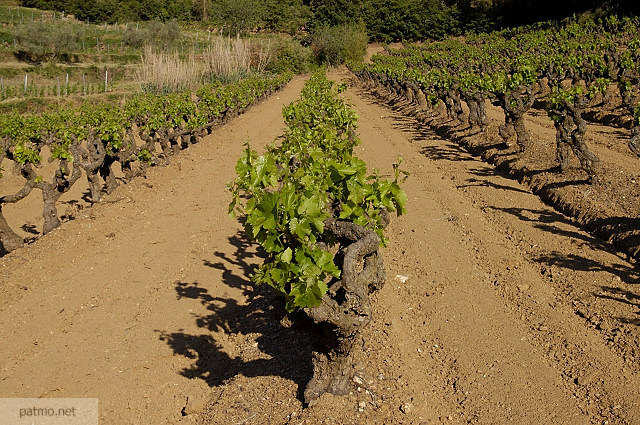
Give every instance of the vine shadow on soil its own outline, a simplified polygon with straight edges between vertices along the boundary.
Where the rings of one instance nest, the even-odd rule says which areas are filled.
[[[213,253],[219,261],[203,260],[204,265],[223,271],[222,281],[230,287],[242,290],[247,302],[241,305],[236,299],[216,296],[197,282],[176,282],[175,290],[178,300],[190,299],[198,301],[209,311],[204,315],[193,314],[197,325],[209,332],[202,334],[188,334],[184,332],[160,332],[160,339],[168,344],[176,354],[192,359],[194,363],[179,372],[184,377],[203,380],[211,387],[221,386],[239,374],[247,377],[278,376],[295,382],[298,387],[298,399],[304,401],[303,393],[313,374],[311,334],[304,329],[304,316],[291,322],[285,318],[284,302],[269,286],[254,286],[247,277],[257,268],[250,260],[263,255],[253,249],[254,245],[239,232],[228,240],[236,249],[231,258],[221,251]],[[215,338],[220,332],[235,337],[234,342],[241,354],[233,357],[228,354],[222,342]],[[240,276],[235,271],[238,267],[242,272]],[[293,324],[287,327],[281,323]],[[250,334],[258,336],[242,337]]]
[[[555,224],[561,224],[571,226],[575,226],[574,222],[568,219],[561,214],[551,210],[514,207],[495,207],[489,206],[486,208],[506,213],[515,217],[522,221],[534,223],[532,227],[557,235],[559,235],[579,241],[578,244],[582,245],[586,244],[591,247],[602,250],[610,250],[610,248],[603,242],[592,236],[576,231],[563,229]],[[594,270],[594,267],[585,268],[580,264],[576,264],[576,269],[581,270]],[[605,266],[601,266],[601,270]],[[631,275],[631,271],[627,274]]]
[[[557,252],[540,256],[535,260],[548,265],[555,265],[559,267],[572,270],[591,271],[602,271],[610,273],[620,278],[619,284],[614,282],[608,285],[602,285],[599,292],[591,292],[592,297],[617,302],[623,305],[628,313],[627,317],[616,317],[615,319],[623,323],[640,326],[640,295],[626,289],[623,285],[628,284],[636,285],[640,284],[640,272],[634,268],[618,264],[605,265],[586,257],[574,254],[564,254]],[[632,312],[629,308],[638,309]],[[639,316],[636,318],[632,315]]]
[[[487,177],[486,179],[482,178],[474,178],[474,177],[466,179],[466,184],[455,185],[457,189],[475,187],[489,187],[500,190],[517,192],[522,193],[531,193],[530,191],[514,186],[501,185],[501,184],[490,181],[489,178],[497,176],[496,170],[486,166],[476,168],[471,174],[472,174],[478,177]]]
[[[587,271],[603,271],[619,277],[621,282],[635,285],[640,284],[640,273],[634,268],[625,266],[618,264],[605,265],[586,257],[574,254],[564,254],[557,252],[539,256],[534,259],[538,262],[551,266],[554,265],[558,267],[570,270]],[[602,289],[616,289],[604,285]],[[640,297],[629,293],[630,296],[640,299]],[[628,292],[618,288],[616,291]]]
[[[624,323],[640,326],[640,295],[637,295],[630,291],[615,287],[609,286],[602,286],[601,288],[603,293],[599,294],[595,294],[596,297],[614,301],[624,304],[626,304],[638,310],[634,313],[638,318],[619,317],[617,319]]]
[[[534,258],[537,262],[550,266],[554,265],[565,269],[583,271],[603,271],[619,277],[621,284],[617,288],[614,284],[601,286],[601,293],[593,293],[593,297],[619,302],[639,309],[636,313],[640,317],[640,294],[635,294],[620,286],[624,284],[636,285],[640,284],[640,271],[635,267],[622,264],[604,264],[581,255],[553,252]],[[524,221],[535,222],[534,227],[551,233],[569,238],[571,243],[575,244],[579,249],[585,246],[600,250],[606,250],[614,253],[607,244],[595,237],[563,229],[553,224],[558,223],[573,225],[574,223],[558,213],[550,211],[520,208],[494,208],[512,215]],[[614,218],[595,223],[599,225],[610,225],[616,223],[628,230],[629,222],[624,222],[628,226],[623,226]],[[624,323],[640,325],[640,319],[621,318],[617,319]],[[638,235],[630,236],[634,242],[638,244]],[[636,229],[638,224],[636,220],[632,220]]]

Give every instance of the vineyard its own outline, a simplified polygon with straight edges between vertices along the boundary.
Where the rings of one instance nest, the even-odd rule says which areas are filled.
[[[638,23],[636,19],[611,17],[600,23],[571,21],[564,25],[551,25],[541,28],[522,28],[468,38],[464,43],[454,40],[422,46],[411,46],[373,57],[373,64],[350,66],[360,79],[371,88],[379,87],[415,106],[416,110],[412,112],[429,116],[444,114],[451,120],[466,122],[471,130],[479,132],[483,140],[470,147],[500,163],[521,180],[535,180],[536,173],[522,164],[512,166],[505,163],[517,161],[538,148],[534,146],[527,128],[527,113],[535,108],[544,110],[555,130],[555,152],[546,153],[550,171],[569,174],[572,155],[578,160],[582,175],[574,173],[566,179],[582,180],[608,191],[619,176],[601,177],[605,172],[600,160],[588,147],[587,119],[611,123],[621,129],[621,135],[615,136],[635,154],[639,155],[640,113],[640,40],[636,38]],[[588,228],[634,257],[638,252],[636,230],[634,225],[614,223],[601,224],[612,211],[623,210],[637,195],[607,201],[611,211],[599,211],[599,198],[586,208],[563,204],[554,199],[552,194],[540,192],[541,196],[567,214],[572,215]],[[487,132],[488,121],[486,108],[489,102],[501,109],[503,116],[497,139]],[[509,155],[509,161],[498,157]],[[532,187],[541,186],[532,181]]]
[[[117,107],[113,105],[89,106],[47,114],[23,116],[16,114],[5,115],[0,122],[0,135],[2,142],[0,161],[7,159],[15,164],[25,181],[23,187],[15,193],[3,195],[0,202],[0,241],[7,252],[22,246],[23,241],[10,227],[2,215],[2,209],[6,204],[18,202],[30,194],[33,189],[41,190],[43,198],[44,235],[60,225],[56,204],[61,195],[68,191],[84,174],[89,183],[91,202],[99,202],[103,189],[109,194],[120,184],[112,167],[118,164],[125,181],[144,173],[144,169],[159,162],[167,163],[171,156],[210,133],[215,126],[236,116],[256,101],[278,89],[290,79],[289,75],[283,77],[250,79],[228,86],[214,85],[205,86],[193,93],[195,102],[191,93],[161,96],[140,95]],[[44,148],[48,153],[47,161],[54,164],[52,176],[41,176],[35,168],[42,163]]]
[[[177,90],[150,90],[115,99],[0,115],[0,358],[0,397],[98,397],[100,423],[243,424],[635,424],[640,422],[640,276],[636,264],[640,251],[640,19],[610,17],[598,20],[579,18],[423,43],[380,47],[370,60],[304,75],[258,73]],[[17,14],[8,25],[22,25],[27,17]]]

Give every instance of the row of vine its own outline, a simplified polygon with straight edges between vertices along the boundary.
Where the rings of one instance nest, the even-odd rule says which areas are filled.
[[[113,167],[119,165],[125,181],[144,174],[147,167],[167,163],[171,156],[211,133],[214,127],[240,114],[253,103],[285,85],[292,76],[288,74],[274,77],[253,77],[230,85],[210,84],[192,92],[159,96],[149,95],[138,95],[120,104],[85,105],[37,115],[8,114],[0,118],[0,179],[2,174],[4,162],[8,161],[25,181],[23,187],[14,193],[0,195],[0,243],[5,251],[11,251],[23,245],[25,241],[9,225],[3,213],[3,206],[25,199],[35,188],[41,191],[43,199],[44,234],[61,225],[56,203],[84,174],[87,178],[92,202],[98,202],[105,191],[109,194],[120,184]],[[56,164],[54,175],[46,177],[39,174],[43,169],[43,157]]]
[[[563,171],[568,167],[570,151],[575,154],[591,181],[597,181],[599,160],[588,148],[585,141],[586,125],[583,115],[587,107],[603,108],[611,103],[615,88],[620,100],[616,113],[632,117],[632,126],[628,146],[636,154],[640,156],[640,41],[638,37],[640,22],[637,18],[619,18],[612,16],[599,22],[591,21],[580,22],[573,20],[559,24],[549,24],[513,29],[423,45],[410,45],[383,55],[374,55],[372,64],[350,64],[351,69],[362,79],[370,83],[383,86],[425,109],[442,104],[451,118],[463,120],[462,101],[468,105],[469,113],[467,117],[469,124],[485,131],[487,126],[485,107],[486,100],[500,106],[504,113],[504,122],[498,133],[507,145],[524,151],[531,140],[525,126],[525,114],[537,102],[543,102],[556,130],[558,168]]]
[[[356,115],[336,93],[345,89],[344,84],[335,89],[322,70],[313,75],[304,87],[300,101],[284,107],[283,114],[287,127],[280,146],[271,145],[261,157],[248,146],[236,165],[237,177],[230,185],[233,196],[229,213],[241,212],[248,239],[257,241],[269,257],[251,278],[258,284],[268,284],[284,297],[288,312],[300,309],[330,336],[315,348],[314,375],[304,392],[306,402],[311,405],[322,393],[345,394],[350,377],[352,349],[360,330],[371,320],[371,307],[369,294],[383,285],[385,280],[384,268],[379,246],[386,243],[383,231],[389,220],[389,212],[403,213],[407,199],[399,184],[406,175],[394,164],[394,178],[386,179],[376,172],[369,175],[365,163],[353,155],[353,149],[360,142],[356,134]]]

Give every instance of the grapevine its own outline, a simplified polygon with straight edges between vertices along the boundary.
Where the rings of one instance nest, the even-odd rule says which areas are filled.
[[[591,182],[597,182],[599,160],[588,148],[585,142],[586,125],[582,116],[587,106],[605,105],[610,99],[609,88],[617,87],[627,115],[634,118],[628,145],[634,153],[640,154],[640,125],[635,117],[640,103],[640,40],[636,39],[640,22],[635,18],[609,18],[599,21],[578,22],[571,19],[556,24],[550,23],[469,36],[463,41],[454,38],[422,45],[409,45],[399,49],[389,49],[387,54],[374,56],[371,64],[349,64],[351,70],[370,87],[383,88],[393,96],[416,105],[418,111],[436,113],[440,107],[444,108],[448,117],[454,120],[463,120],[462,100],[468,105],[467,121],[484,132],[487,124],[483,109],[486,98],[503,109],[505,120],[499,129],[499,135],[509,148],[515,146],[519,152],[525,151],[530,140],[525,123],[525,113],[537,102],[544,103],[557,130],[557,158],[560,172],[566,170],[569,152],[574,152]]]
[[[193,93],[169,94],[160,96],[138,95],[126,101],[123,106],[105,103],[98,105],[86,104],[77,108],[67,108],[38,115],[7,114],[0,119],[0,170],[4,170],[3,161],[14,161],[25,181],[23,188],[13,194],[0,194],[0,243],[5,252],[21,247],[24,241],[11,228],[3,217],[2,205],[20,201],[35,189],[42,191],[44,203],[43,210],[43,233],[47,233],[61,224],[55,205],[61,194],[66,193],[84,174],[89,184],[92,202],[99,202],[104,192],[110,193],[119,185],[113,167],[119,164],[127,180],[144,173],[146,167],[169,162],[169,157],[211,132],[213,127],[236,115],[261,98],[280,88],[290,80],[291,75],[254,77],[226,86],[217,84],[205,86]],[[37,170],[41,165],[44,147],[49,149],[51,161],[58,161],[58,166],[50,181],[38,175]]]
[[[407,199],[399,184],[408,176],[395,164],[393,179],[384,179],[377,173],[368,175],[365,163],[353,155],[353,149],[359,142],[356,132],[356,115],[342,100],[322,70],[313,75],[304,87],[300,100],[283,108],[283,114],[287,128],[281,145],[268,147],[266,153],[260,156],[248,146],[236,164],[237,177],[229,186],[233,196],[228,212],[242,214],[246,235],[261,245],[269,258],[252,276],[254,283],[271,285],[285,300],[285,307],[289,312],[302,308],[314,321],[328,327],[335,335],[333,346],[319,351],[328,352],[328,363],[316,362],[314,376],[305,392],[306,403],[313,403],[322,392],[345,393],[353,340],[364,325],[369,322],[371,313],[369,292],[380,288],[384,282],[384,268],[378,246],[386,243],[384,229],[389,220],[389,213],[404,214]],[[357,270],[356,263],[364,262],[364,271]]]

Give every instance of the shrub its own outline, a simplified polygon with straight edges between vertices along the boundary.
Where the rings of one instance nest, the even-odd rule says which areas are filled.
[[[64,61],[70,61],[72,57],[72,53],[78,50],[79,46],[79,35],[71,25],[62,25],[54,26],[46,23],[34,22],[29,24],[17,25],[15,32],[15,38],[17,45],[16,54],[18,58],[31,62],[37,63],[54,58],[57,58]]]
[[[245,75],[251,73],[251,46],[249,41],[238,37],[229,37],[219,36],[212,39],[210,44],[202,55],[202,61],[204,65],[204,74],[208,77],[212,79],[220,78],[225,79],[238,75]]]
[[[255,0],[219,0],[215,2],[215,8],[211,12],[213,22],[223,28],[225,33],[231,35],[244,34],[258,26],[260,22],[262,13],[262,2]]]
[[[274,41],[272,59],[266,70],[277,73],[281,73],[289,71],[298,74],[311,71],[314,65],[312,52],[310,48],[302,46],[298,41],[294,39],[279,38]]]
[[[176,44],[180,40],[181,34],[181,30],[178,23],[175,19],[165,23],[155,20],[144,27],[140,28],[130,26],[123,34],[123,41],[125,45],[134,49],[139,49],[148,44],[154,45],[155,47],[166,48]]]
[[[145,45],[137,78],[143,90],[150,93],[162,93],[179,92],[190,88],[194,88],[205,82],[219,81],[228,82],[236,81],[253,73],[263,71],[269,60],[269,46],[258,43],[252,43],[246,39],[219,36],[212,38],[210,45],[199,55],[192,51],[187,57],[182,57],[176,53],[168,53],[159,51],[151,45]]]
[[[331,27],[326,26],[318,29],[315,33],[313,37],[311,46],[314,54],[320,62],[335,66],[350,61],[359,62],[364,58],[366,51],[368,40],[366,29],[363,24],[345,24]]]

